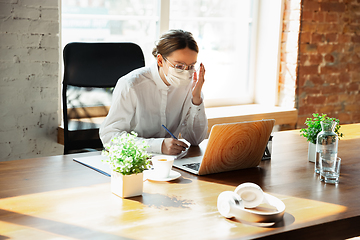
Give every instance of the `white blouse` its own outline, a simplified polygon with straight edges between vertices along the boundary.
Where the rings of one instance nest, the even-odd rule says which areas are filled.
[[[197,106],[192,103],[192,96],[191,85],[177,87],[167,86],[160,77],[156,62],[149,67],[145,67],[137,69],[119,79],[113,92],[112,103],[108,114],[101,126],[99,134],[103,144],[109,143],[112,138],[128,132],[135,131],[138,135],[139,140],[144,141],[149,147],[146,151],[154,153],[161,153],[161,148],[164,138],[171,137],[161,125],[165,125],[176,137],[180,134],[185,139],[192,145],[197,145],[204,140],[207,132],[207,120],[203,103]]]

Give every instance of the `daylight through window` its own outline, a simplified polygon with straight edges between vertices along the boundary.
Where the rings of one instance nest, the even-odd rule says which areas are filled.
[[[166,25],[171,29],[181,29],[192,32],[200,47],[198,61],[203,62],[206,68],[206,83],[203,88],[206,106],[229,105],[248,103],[253,103],[254,86],[250,71],[252,62],[253,41],[256,25],[254,21],[256,10],[256,0],[186,0],[180,1],[164,0],[62,0],[62,48],[69,42],[135,42],[142,48],[145,58],[146,64],[150,64],[154,59],[151,53],[154,43],[160,37],[160,21],[167,21]],[[161,17],[161,11],[167,11],[169,18]],[[163,1],[170,1],[170,7],[166,10],[167,5]]]

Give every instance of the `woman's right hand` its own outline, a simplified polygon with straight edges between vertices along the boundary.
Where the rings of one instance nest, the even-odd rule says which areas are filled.
[[[163,142],[162,141],[162,146],[161,150],[163,154],[172,155],[177,155],[181,153],[182,151],[186,150],[189,146],[185,143],[183,141],[177,140],[173,138],[165,138]]]

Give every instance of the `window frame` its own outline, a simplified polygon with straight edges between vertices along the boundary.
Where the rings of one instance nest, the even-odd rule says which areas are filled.
[[[256,31],[252,31],[251,38],[255,40],[250,49],[249,81],[253,83],[249,90],[253,92],[253,97],[247,101],[239,101],[239,99],[218,99],[214,100],[205,98],[204,102],[206,107],[215,107],[250,104],[256,104],[278,106],[278,84],[280,65],[280,50],[282,27],[284,4],[284,0],[275,0],[271,1],[261,0],[255,0],[254,7],[256,10],[253,16],[253,26]],[[159,25],[156,34],[158,37],[169,29],[170,15],[170,0],[159,0]],[[60,64],[60,84],[62,81],[62,64]],[[279,33],[264,37],[266,32]],[[60,27],[60,46],[62,46],[61,39],[62,31],[62,27]],[[60,52],[60,62],[62,62],[62,49]],[[268,59],[276,59],[269,64]],[[62,17],[60,17],[60,26],[62,26]],[[62,16],[62,9],[60,3],[60,13]],[[268,9],[274,9],[277,11],[268,11]],[[270,40],[272,47],[269,47]]]
[[[256,41],[256,52],[254,56],[254,66],[253,75],[255,97],[254,98],[254,104],[273,106],[279,106],[278,88],[280,69],[281,40],[283,25],[283,17],[285,0],[274,0],[270,1],[264,0],[259,0],[257,24],[258,23]],[[275,61],[269,61],[269,59],[273,59]],[[269,9],[274,9],[273,11],[269,11]],[[275,34],[268,34],[273,33]]]
[[[257,104],[273,106],[277,106],[279,101],[278,96],[278,84],[280,65],[280,53],[284,6],[285,0],[275,0],[271,1],[261,0],[254,0],[254,9],[255,9],[252,22],[254,31],[252,31],[251,39],[255,40],[250,49],[249,80],[251,82],[250,91],[253,91],[252,98],[247,101],[232,98],[219,100],[207,99],[204,100],[206,107],[214,107],[229,106],[249,104]],[[160,0],[160,5],[159,32],[158,36],[169,30],[170,14],[170,0]],[[274,59],[274,61],[268,61],[268,59]],[[269,11],[269,9],[273,9],[273,11]],[[275,33],[267,36],[270,33]]]

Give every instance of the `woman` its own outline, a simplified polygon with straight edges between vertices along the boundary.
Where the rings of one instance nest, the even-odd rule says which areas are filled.
[[[201,91],[204,83],[205,68],[202,63],[198,74],[195,70],[199,48],[191,33],[180,30],[172,30],[162,35],[152,53],[156,59],[156,63],[150,66],[137,69],[119,79],[113,93],[112,105],[106,118],[100,128],[100,137],[103,143],[109,143],[113,137],[133,131],[137,132],[139,140],[144,141],[149,147],[148,152],[176,155],[187,148],[187,144],[170,136],[162,126],[166,126],[175,136],[180,135],[192,145],[197,145],[205,138],[207,131],[207,120]]]

